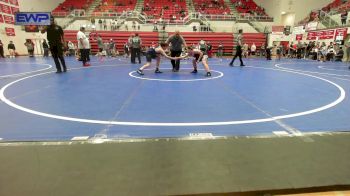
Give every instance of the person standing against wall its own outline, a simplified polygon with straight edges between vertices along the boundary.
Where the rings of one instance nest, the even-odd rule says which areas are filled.
[[[73,43],[70,41],[68,42],[69,56],[75,56],[75,47],[74,43]]]
[[[51,25],[47,26],[42,29],[41,28],[41,33],[43,33],[47,32],[47,39],[49,43],[51,53],[55,63],[57,71],[56,73],[61,73],[63,68],[63,72],[67,71],[65,60],[63,56],[63,48],[65,44],[64,37],[64,33],[62,27],[56,24],[53,16],[51,16]],[[61,67],[62,64],[62,69]]]
[[[103,39],[102,39],[101,35],[98,35],[97,39],[98,49],[99,50],[97,54],[98,58],[99,56],[99,61],[102,62],[104,61],[103,55],[104,47]]]
[[[0,57],[5,58],[4,54],[4,50],[2,41],[0,39]]]
[[[180,57],[182,52],[182,48],[184,47],[187,48],[186,42],[185,41],[183,37],[181,36],[179,31],[177,30],[174,35],[170,36],[166,41],[167,44],[171,43],[171,50],[170,48],[171,53],[171,57]],[[173,69],[173,72],[178,72],[180,68],[180,61],[179,59],[177,60],[171,60],[172,65]]]
[[[222,61],[223,53],[224,46],[223,45],[221,41],[218,46],[217,55],[218,59],[219,57],[221,62]]]
[[[27,48],[29,56],[30,57],[34,57],[34,43],[29,39],[28,38],[24,44]]]
[[[42,47],[43,45],[44,55],[42,56],[47,57],[48,57],[49,53],[49,46],[44,38],[43,42]]]
[[[10,58],[15,58],[16,54],[15,50],[16,52],[15,44],[14,46],[13,41],[10,41],[8,45],[9,55],[10,53]]]

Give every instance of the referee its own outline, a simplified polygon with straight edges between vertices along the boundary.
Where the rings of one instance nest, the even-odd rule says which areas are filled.
[[[167,44],[171,43],[171,50],[170,48],[171,53],[171,57],[180,57],[182,52],[182,46],[187,47],[186,43],[184,39],[180,34],[178,30],[176,30],[174,35],[170,36],[166,41]],[[180,60],[171,60],[172,65],[173,69],[173,72],[178,72],[180,68]]]
[[[47,32],[47,39],[49,42],[50,50],[56,66],[57,72],[55,73],[60,73],[68,71],[67,70],[64,57],[63,56],[63,47],[65,47],[64,42],[65,44],[64,37],[64,33],[62,28],[56,24],[53,16],[52,15],[50,19],[51,25],[47,26],[42,29],[41,28],[41,33],[43,33]]]

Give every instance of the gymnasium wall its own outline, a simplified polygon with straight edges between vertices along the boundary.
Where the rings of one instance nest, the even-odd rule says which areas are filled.
[[[60,3],[64,2],[64,0],[19,0],[20,7],[20,11],[37,12],[50,12],[57,7]]]
[[[281,13],[283,12],[290,13],[294,13],[295,15],[295,22],[297,22],[303,19],[309,14],[311,10],[318,9],[319,9],[332,2],[332,0],[255,0],[256,3],[261,6],[265,8],[266,12],[271,16],[274,17],[275,23],[275,24],[279,25],[284,24],[285,20],[284,21]]]
[[[19,55],[27,55],[28,53],[24,43],[26,39],[32,39],[36,45],[35,52],[36,54],[41,53],[41,45],[40,43],[42,39],[46,39],[46,34],[36,33],[27,33],[23,31],[21,26],[16,26],[12,24],[0,23],[0,36],[2,41],[4,45],[5,54],[8,55],[7,44],[8,46],[9,41],[13,41],[16,47],[16,51],[17,51]],[[58,5],[65,0],[49,0],[51,1],[45,0],[18,0],[20,11],[25,12],[25,11],[32,12],[37,12],[41,11],[46,12],[50,12]],[[16,36],[7,36],[5,32],[5,27],[14,28]],[[8,3],[0,2],[6,4]],[[13,5],[7,4],[11,6]]]

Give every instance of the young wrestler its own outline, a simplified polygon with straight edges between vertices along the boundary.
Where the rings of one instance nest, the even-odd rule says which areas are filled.
[[[187,55],[180,58],[185,58],[189,56],[192,57],[193,57],[193,64],[194,70],[190,73],[197,73],[197,64],[201,61],[207,73],[206,74],[207,77],[210,77],[211,75],[211,74],[208,63],[207,58],[208,60],[208,55],[204,52],[191,46],[187,47]]]
[[[137,73],[140,75],[144,75],[143,70],[151,65],[152,59],[156,59],[156,68],[155,73],[162,73],[159,69],[160,64],[160,60],[161,56],[163,56],[171,60],[176,60],[179,58],[177,57],[171,57],[166,54],[165,51],[168,47],[168,44],[166,43],[161,43],[159,47],[155,48],[149,48],[146,53],[146,57],[147,63],[137,70]]]

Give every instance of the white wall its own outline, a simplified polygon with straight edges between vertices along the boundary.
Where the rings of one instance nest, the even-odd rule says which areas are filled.
[[[7,44],[8,46],[9,41],[13,41],[16,47],[16,51],[21,55],[27,55],[28,53],[26,48],[24,45],[25,40],[28,39],[37,40],[47,39],[46,38],[46,34],[36,33],[26,33],[23,29],[22,31],[22,26],[17,26],[10,24],[0,23],[0,38],[4,44],[5,55],[8,55]],[[53,0],[47,1],[49,0],[19,0],[19,5],[20,11],[41,11],[45,12],[47,11],[51,11],[60,3],[64,1],[65,0]],[[5,27],[10,27],[15,29],[16,36],[7,36],[5,32]],[[40,46],[37,42],[36,46],[35,51],[36,54],[41,53]]]
[[[295,18],[295,14],[293,13],[285,13],[287,14],[283,14],[281,17],[281,24],[284,26],[294,26]]]
[[[20,11],[25,12],[23,11],[38,12],[50,12],[54,9],[61,3],[65,1],[66,0],[19,0],[20,10]]]
[[[252,26],[247,23],[236,23],[232,21],[210,21],[210,24],[213,29],[217,32],[235,33],[238,32],[239,29],[243,29],[243,32],[248,33],[255,33],[257,32]]]
[[[261,6],[265,8],[266,12],[271,16],[275,18],[275,24],[278,25],[283,25],[282,16],[281,12],[290,13],[294,13],[295,15],[295,21],[297,22],[303,19],[308,16],[308,15],[312,10],[319,9],[332,2],[332,0],[255,0],[256,3]]]

